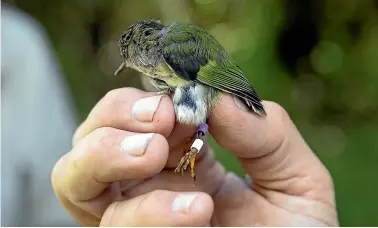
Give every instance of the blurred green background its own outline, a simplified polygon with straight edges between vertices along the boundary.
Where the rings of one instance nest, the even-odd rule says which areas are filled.
[[[4,0],[36,18],[45,28],[53,44],[62,68],[72,92],[81,118],[85,118],[89,111],[102,96],[111,89],[128,86],[142,88],[140,77],[135,71],[128,70],[119,77],[112,76],[121,61],[117,44],[120,34],[131,24],[142,19],[153,18],[160,19],[166,24],[176,21],[190,22],[205,28],[216,37],[239,64],[264,100],[272,100],[281,104],[289,113],[305,139],[331,172],[336,186],[336,198],[341,226],[378,226],[378,50],[378,0],[187,0],[135,1],[123,0],[54,0]],[[242,170],[235,159],[226,151],[216,145],[218,158],[230,169],[243,176]]]

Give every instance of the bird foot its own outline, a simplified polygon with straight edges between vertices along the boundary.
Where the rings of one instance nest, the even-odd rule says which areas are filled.
[[[194,185],[196,181],[196,177],[194,169],[195,167],[195,160],[197,153],[199,153],[202,147],[204,142],[201,138],[204,137],[207,132],[208,128],[208,124],[204,124],[199,126],[195,135],[190,139],[188,143],[185,147],[185,152],[189,150],[190,151],[184,154],[174,172],[177,173],[181,172],[183,176],[184,173],[187,169],[190,164],[191,171],[190,169],[191,178],[192,177],[194,181]]]
[[[188,152],[181,158],[180,162],[176,168],[175,171],[176,173],[181,172],[183,176],[184,172],[185,171],[186,171],[190,163],[191,167],[191,175],[195,182],[196,179],[195,172],[194,173],[195,159],[198,152],[197,149],[193,148]]]

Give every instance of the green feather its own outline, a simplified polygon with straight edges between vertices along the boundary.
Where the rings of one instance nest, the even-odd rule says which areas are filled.
[[[198,82],[225,92],[230,93],[243,99],[247,105],[257,113],[261,115],[266,115],[262,104],[259,97],[248,81],[243,72],[227,53],[215,38],[204,30],[196,26],[182,23],[175,23],[168,27],[166,33],[161,40],[163,51],[163,55],[168,65],[175,71],[177,76],[186,80]]]

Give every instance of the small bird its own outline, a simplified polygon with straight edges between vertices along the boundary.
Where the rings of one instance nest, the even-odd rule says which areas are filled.
[[[260,116],[265,116],[266,113],[259,97],[248,81],[240,67],[236,64],[217,40],[210,34],[203,29],[194,25],[178,22],[167,25],[162,24],[160,20],[150,19],[140,21],[130,26],[122,35],[119,41],[120,52],[123,62],[114,74],[119,74],[126,66],[136,70],[149,77],[151,84],[156,87],[160,94],[167,94],[172,97],[176,118],[179,123],[196,126],[197,130],[184,149],[184,155],[174,172],[184,172],[190,163],[192,177],[195,184],[196,176],[194,171],[196,154],[200,151],[203,144],[203,138],[208,130],[208,118],[212,107],[221,92],[229,93],[241,99],[252,110]]]

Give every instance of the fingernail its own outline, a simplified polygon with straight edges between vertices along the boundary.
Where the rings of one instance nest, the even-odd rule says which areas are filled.
[[[159,96],[145,97],[140,99],[136,101],[132,108],[132,116],[136,119],[142,122],[151,122],[156,111],[159,105],[161,99],[163,95],[157,95]]]
[[[172,210],[176,212],[188,212],[191,205],[193,201],[197,196],[197,194],[193,194],[193,193],[191,194],[182,194],[177,196],[174,200],[172,204]]]
[[[121,151],[124,153],[134,156],[139,156],[143,155],[148,144],[151,140],[154,134],[155,133],[147,133],[145,134],[139,134],[126,137],[121,143]]]
[[[238,97],[234,96],[233,99],[234,97],[234,101],[237,106],[242,110],[244,111],[248,111],[249,110],[247,105]]]

